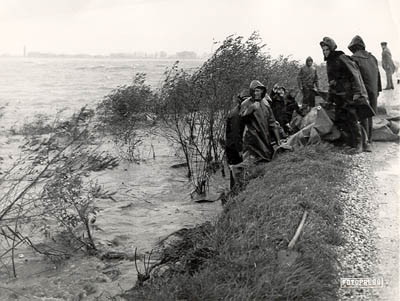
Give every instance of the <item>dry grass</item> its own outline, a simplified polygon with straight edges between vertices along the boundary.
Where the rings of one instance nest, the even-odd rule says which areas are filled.
[[[336,257],[333,246],[343,244],[343,239],[337,229],[342,221],[342,205],[339,195],[341,184],[347,175],[350,159],[337,149],[326,145],[309,146],[293,153],[285,153],[272,162],[263,166],[264,174],[252,180],[244,191],[228,202],[222,215],[216,224],[200,231],[188,231],[181,242],[177,244],[176,250],[181,250],[180,256],[171,261],[169,272],[162,277],[155,278],[143,287],[131,290],[125,297],[134,300],[301,300],[324,300],[337,298],[338,285]],[[288,243],[293,236],[305,209],[310,211],[305,226],[295,248],[301,255],[291,267],[287,268],[278,265],[277,251],[287,248]]]

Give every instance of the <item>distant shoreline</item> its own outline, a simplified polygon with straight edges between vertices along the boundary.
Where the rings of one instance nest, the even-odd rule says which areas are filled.
[[[204,61],[208,59],[206,58],[177,58],[173,57],[165,58],[153,58],[125,57],[103,56],[72,56],[74,55],[68,56],[69,55],[61,56],[13,56],[9,55],[11,56],[0,56],[0,60],[3,59],[99,59],[122,60],[137,60],[144,61],[142,60],[151,61]]]

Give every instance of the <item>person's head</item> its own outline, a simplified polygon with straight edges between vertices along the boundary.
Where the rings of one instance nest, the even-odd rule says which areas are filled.
[[[232,98],[232,100],[231,107],[234,108],[239,105],[240,105],[242,101],[239,97],[238,95],[234,95]]]
[[[313,63],[313,59],[309,56],[306,60],[306,65],[309,67],[311,67]]]
[[[381,42],[381,45],[382,49],[386,49],[387,47],[387,42]]]
[[[291,88],[290,90],[289,88],[289,93],[290,97],[295,98],[296,98],[297,94],[297,90],[295,88]]]
[[[284,97],[285,95],[286,89],[283,87],[279,87],[278,89],[278,93],[280,97]]]
[[[265,97],[266,93],[266,88],[261,82],[257,80],[253,80],[250,84],[250,95],[256,100],[260,100]]]
[[[251,96],[249,90],[250,89],[242,89],[240,93],[234,96],[233,95],[232,102],[232,107],[234,107],[241,104],[241,103],[249,97]]]
[[[349,45],[348,48],[352,53],[354,53],[360,50],[365,50],[365,44],[361,37],[358,35],[356,35],[352,40]]]
[[[256,87],[254,90],[254,99],[257,100],[261,100],[264,96],[264,89],[261,87]]]
[[[250,93],[249,89],[242,89],[238,96],[238,97],[240,100],[242,102],[247,99],[247,98],[251,96]]]
[[[330,48],[328,46],[324,45],[323,47],[322,45],[322,50],[324,58],[327,59],[329,56],[331,52]]]
[[[332,52],[336,50],[337,46],[334,40],[328,37],[324,37],[322,41],[320,43],[321,49],[322,47],[323,54],[325,59],[327,59]]]

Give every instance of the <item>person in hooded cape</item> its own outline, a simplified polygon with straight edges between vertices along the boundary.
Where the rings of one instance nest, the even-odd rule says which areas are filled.
[[[377,100],[379,93],[382,89],[380,76],[377,59],[369,52],[365,50],[365,44],[363,40],[360,36],[356,35],[349,44],[348,48],[353,54],[351,58],[357,65],[360,71],[365,87],[367,91],[369,103],[372,109],[376,112],[377,108]],[[364,151],[372,151],[370,144],[372,135],[372,116],[364,119],[360,120],[360,122],[367,134],[367,139],[363,140],[364,146],[363,145]]]
[[[313,67],[313,60],[310,56],[306,60],[306,64],[301,68],[297,77],[298,86],[303,95],[303,104],[308,106],[311,108],[315,106],[315,97],[316,95],[315,90],[318,90],[318,78],[317,71],[315,67]]]
[[[355,149],[356,153],[363,152],[362,133],[361,127],[358,121],[370,117],[374,115],[374,112],[368,103],[368,95],[358,68],[356,64],[347,56],[341,51],[336,50],[337,46],[334,40],[328,37],[324,37],[320,43],[326,63],[327,72],[329,84],[329,88],[328,101],[335,103],[335,124],[344,132],[348,144]]]
[[[271,108],[266,98],[266,88],[259,80],[253,80],[250,84],[250,91],[251,97],[247,98],[241,105],[239,113],[244,123],[245,127],[243,138],[243,161],[271,161],[274,151],[273,146],[272,148],[270,133],[274,135],[277,144],[280,145],[280,139],[276,121]]]

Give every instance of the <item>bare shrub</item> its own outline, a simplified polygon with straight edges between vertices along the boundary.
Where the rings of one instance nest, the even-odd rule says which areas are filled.
[[[253,33],[246,41],[240,36],[228,36],[211,57],[194,73],[190,74],[179,68],[177,63],[166,73],[166,78],[160,93],[160,102],[156,111],[162,119],[166,127],[164,133],[175,142],[179,143],[187,161],[188,173],[198,193],[203,193],[207,192],[209,178],[216,166],[220,166],[223,156],[223,148],[219,142],[224,139],[226,117],[231,105],[232,97],[244,88],[248,88],[252,79],[259,79],[270,89],[276,82],[288,86],[295,86],[299,63],[282,56],[275,59],[263,51],[265,46],[257,33]]]
[[[115,165],[115,159],[103,153],[97,154],[97,146],[93,143],[95,136],[92,131],[93,125],[91,121],[94,112],[83,107],[80,112],[74,115],[67,122],[57,123],[50,134],[38,137],[29,135],[25,137],[27,141],[23,147],[23,153],[21,157],[12,168],[5,172],[0,181],[0,188],[3,193],[0,199],[0,262],[4,263],[3,267],[7,267],[7,262],[11,261],[15,277],[14,250],[18,245],[25,244],[42,254],[52,257],[69,256],[79,249],[91,253],[97,250],[92,236],[90,224],[95,221],[97,210],[95,199],[100,194],[98,186],[84,178],[91,171]],[[45,240],[37,234],[44,234]]]
[[[138,162],[140,159],[137,148],[142,142],[142,135],[138,132],[138,128],[149,123],[149,114],[152,110],[157,95],[152,90],[150,86],[145,83],[145,74],[141,73],[136,73],[132,85],[119,87],[106,96],[103,100],[97,107],[97,112],[99,119],[101,128],[112,136],[113,141],[116,146],[121,158],[128,160],[130,162]]]

